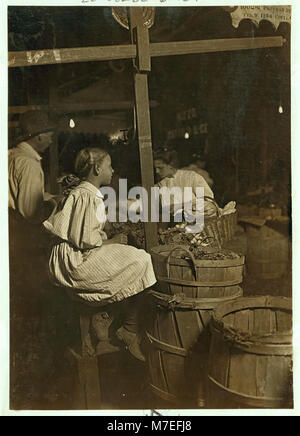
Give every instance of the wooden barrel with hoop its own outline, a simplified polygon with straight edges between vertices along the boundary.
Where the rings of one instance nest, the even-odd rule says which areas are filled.
[[[206,407],[206,390],[208,354],[210,339],[210,334],[208,326],[214,309],[222,302],[231,300],[242,296],[242,288],[233,286],[229,288],[217,287],[218,293],[214,291],[213,295],[197,298],[190,298],[183,294],[179,295],[168,295],[153,291],[149,294],[153,304],[153,323],[151,328],[145,333],[148,340],[147,355],[148,368],[151,390],[158,401],[162,399],[167,403],[168,408],[175,407],[185,408]]]
[[[211,341],[209,354],[208,373],[209,384],[208,395],[208,407],[213,408],[289,408],[293,406],[292,394],[293,390],[292,355],[292,308],[291,299],[283,297],[259,296],[243,298],[220,304],[214,312],[211,324]]]
[[[243,273],[245,258],[241,255],[237,255],[233,258],[229,258],[210,260],[195,259],[194,255],[184,246],[163,245],[152,247],[150,251],[154,269],[157,279],[157,291],[169,294],[184,294],[188,297],[193,298],[210,298],[231,295],[238,289],[243,280]]]

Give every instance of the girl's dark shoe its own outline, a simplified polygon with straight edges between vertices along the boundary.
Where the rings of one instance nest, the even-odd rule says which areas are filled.
[[[116,335],[119,340],[124,342],[126,346],[126,347],[133,356],[139,360],[144,362],[146,361],[145,357],[142,352],[140,346],[140,340],[137,334],[130,332],[123,327],[121,327],[116,331]]]

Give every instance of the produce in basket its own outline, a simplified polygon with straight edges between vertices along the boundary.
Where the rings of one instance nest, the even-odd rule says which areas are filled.
[[[195,259],[208,260],[219,260],[232,259],[236,259],[238,258],[242,255],[238,253],[223,249],[219,250],[214,250],[210,251],[207,247],[203,247],[199,246],[191,249],[191,247],[189,248],[192,252],[195,258]]]
[[[223,244],[233,237],[235,230],[236,219],[235,202],[233,201],[229,202],[223,209],[219,208],[215,200],[205,196],[205,199],[214,203],[217,213],[217,217],[209,218],[204,217],[205,220],[202,232],[196,233],[188,232],[192,223],[188,223],[185,221],[165,230],[160,229],[158,233],[158,244],[163,245],[173,244],[180,245],[184,245],[195,248],[199,247],[199,253],[195,255],[201,255],[200,252],[211,253],[221,252]],[[109,238],[119,233],[125,233],[128,238],[128,243],[138,248],[145,248],[145,243],[144,224],[141,222],[133,223],[129,221],[124,223],[108,223],[105,229]]]
[[[123,223],[115,222],[106,222],[105,230],[109,239],[118,234],[123,233],[128,237],[128,243],[138,248],[145,248],[145,244],[144,227],[143,223],[139,222],[135,223],[128,221]]]

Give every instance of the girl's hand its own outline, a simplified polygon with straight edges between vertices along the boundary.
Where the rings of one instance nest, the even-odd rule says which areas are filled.
[[[134,206],[134,209],[136,213],[141,213],[143,208],[142,207],[142,200],[140,199],[131,199],[127,200],[127,207],[128,211],[131,207],[132,206]]]
[[[127,238],[126,234],[121,233],[115,236],[111,239],[111,242],[115,243],[124,244],[126,245],[128,241],[127,242]]]

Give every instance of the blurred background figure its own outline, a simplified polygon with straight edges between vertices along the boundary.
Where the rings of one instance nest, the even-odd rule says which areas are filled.
[[[178,156],[176,152],[167,150],[158,150],[154,152],[154,166],[157,180],[159,180],[155,186],[162,188],[167,188],[170,190],[174,188],[180,188],[182,193],[184,192],[184,188],[192,188],[192,211],[200,214],[204,212],[206,218],[209,217],[215,216],[216,212],[216,208],[206,199],[204,199],[204,209],[198,209],[198,205],[196,200],[197,196],[197,188],[203,188],[205,197],[214,198],[214,194],[204,178],[198,173],[190,169],[188,170],[182,168],[180,169],[177,168],[177,160]],[[161,203],[162,209],[170,210],[173,216],[182,213],[182,198],[174,198],[176,197],[171,198],[161,198]]]
[[[208,185],[212,188],[213,183],[214,183],[208,172],[205,168],[206,168],[206,161],[204,156],[199,153],[193,153],[190,159],[190,161],[188,165],[180,169],[185,170],[189,170],[194,171],[203,177]]]

